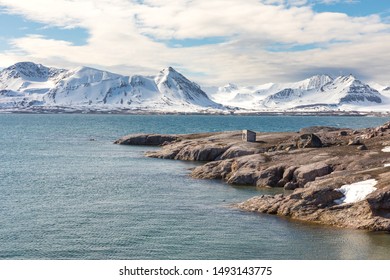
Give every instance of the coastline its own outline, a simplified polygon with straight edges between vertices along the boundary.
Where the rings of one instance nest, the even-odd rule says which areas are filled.
[[[383,112],[351,111],[310,111],[298,110],[276,111],[237,111],[233,110],[221,111],[215,110],[193,111],[159,111],[140,109],[125,109],[103,108],[102,109],[88,108],[51,107],[45,108],[39,107],[32,107],[28,108],[20,108],[16,109],[14,108],[6,109],[4,108],[0,109],[0,114],[102,114],[125,115],[221,115],[225,116],[229,115],[236,116],[350,116],[355,117],[359,116],[366,117],[386,117],[390,116],[390,112]]]
[[[390,168],[386,165],[390,160],[387,153],[381,150],[390,144],[390,122],[378,127],[357,130],[326,127],[317,127],[305,128],[298,132],[257,133],[256,142],[246,142],[241,140],[241,131],[171,135],[151,134],[130,135],[117,140],[116,144],[161,146],[160,150],[146,153],[146,156],[157,158],[194,161],[199,161],[204,164],[193,169],[190,176],[200,179],[221,179],[232,185],[248,185],[260,188],[279,187],[283,194],[255,197],[234,206],[244,211],[274,214],[298,220],[342,227],[375,231],[390,231]],[[345,185],[370,179],[377,179],[376,189],[361,200],[351,203],[337,204],[337,200],[342,198],[343,194],[339,189]],[[313,141],[314,135],[319,138],[320,142]],[[310,139],[303,135],[311,135]]]

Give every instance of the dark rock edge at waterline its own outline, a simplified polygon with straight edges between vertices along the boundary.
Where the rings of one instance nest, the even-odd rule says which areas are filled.
[[[283,188],[287,191],[283,194],[257,196],[234,206],[244,211],[274,214],[300,220],[341,227],[379,231],[390,231],[390,167],[385,167],[390,161],[389,153],[383,152],[383,148],[390,145],[390,121],[381,126],[359,130],[332,128],[334,127],[313,127],[301,129],[299,132],[257,133],[256,142],[244,142],[241,137],[241,131],[171,135],[153,134],[133,134],[118,139],[114,144],[162,146],[160,150],[146,153],[147,157],[192,161],[200,161],[205,163],[193,169],[191,173],[192,177],[202,179],[221,179],[232,185],[250,185],[259,188]],[[368,179],[377,179],[376,190],[360,201],[354,203],[336,204],[335,200],[342,198],[343,194],[337,189],[343,185],[361,181]]]

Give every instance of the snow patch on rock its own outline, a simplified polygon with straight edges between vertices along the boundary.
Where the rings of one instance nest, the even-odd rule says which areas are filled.
[[[390,146],[386,146],[386,147],[382,149],[382,152],[390,152]]]
[[[337,204],[353,203],[358,202],[365,199],[368,195],[376,190],[375,185],[377,184],[377,180],[373,179],[369,179],[369,180],[362,181],[347,185],[343,185],[343,186],[336,190],[344,194],[344,197],[341,198],[334,201]]]

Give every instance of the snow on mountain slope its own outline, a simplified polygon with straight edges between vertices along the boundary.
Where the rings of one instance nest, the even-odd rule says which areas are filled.
[[[387,87],[386,87],[381,90],[381,94],[386,96],[390,97],[390,86],[389,86]]]
[[[27,93],[40,93],[44,92],[44,90],[54,86],[57,77],[67,70],[62,69],[50,68],[44,66],[40,64],[36,64],[29,62],[20,62],[5,69],[0,72],[0,90],[10,90],[19,91]]]
[[[300,87],[297,89],[288,88],[281,91],[268,97],[263,103],[266,107],[299,108],[306,106],[310,107],[317,104],[333,106],[350,105],[359,105],[359,103],[370,104],[381,103],[382,101],[380,93],[355,78],[355,77],[351,75],[349,76],[342,76],[338,77],[332,81],[326,79],[321,82],[313,83],[311,87],[307,87],[307,91]]]
[[[295,89],[304,90],[308,91],[309,90],[314,90],[320,89],[324,86],[332,82],[333,82],[333,80],[330,76],[326,75],[316,75],[309,78],[299,82],[285,85],[285,87]]]
[[[269,83],[264,85],[249,87],[241,87],[229,85],[219,88],[217,92],[210,94],[211,98],[216,101],[221,103],[253,110],[266,111],[272,110],[276,111],[281,110],[333,110],[337,109],[354,110],[365,110],[375,107],[382,111],[385,109],[384,104],[388,104],[386,97],[382,95],[376,90],[365,84],[351,75],[347,76],[341,76],[334,79],[327,75],[317,75],[298,82],[277,84]]]
[[[362,82],[351,75],[338,77],[334,79],[327,75],[316,75],[304,80],[292,83],[269,83],[261,85],[240,87],[234,84],[228,84],[222,87],[211,87],[207,88],[208,95],[195,83],[189,80],[171,67],[162,70],[155,76],[126,76],[87,67],[80,67],[70,70],[51,68],[42,65],[29,62],[21,62],[0,71],[0,109],[23,110],[27,108],[59,108],[98,110],[139,110],[153,112],[202,112],[206,113],[235,111],[283,111],[287,110],[314,111],[330,110],[389,111],[390,99],[390,87],[381,86],[375,83],[376,89]]]
[[[0,108],[6,107],[29,106],[43,104],[43,98],[50,88],[54,87],[58,79],[66,70],[63,69],[49,68],[42,65],[29,62],[21,62],[4,69],[0,73]]]
[[[316,90],[333,81],[331,77],[327,75],[317,75],[307,79],[293,83],[269,83],[261,85],[249,87],[239,87],[235,85],[229,84],[223,87],[218,88],[218,91],[214,93],[209,92],[210,97],[215,101],[226,105],[242,107],[248,109],[265,109],[271,107],[279,107],[280,102],[284,103],[295,100],[301,97],[305,91]]]
[[[128,81],[130,79],[127,77],[87,67],[79,67],[77,68],[66,72],[56,84],[56,85],[49,90],[44,100],[49,105],[73,106],[78,105],[107,104],[107,99],[112,92],[119,89],[123,89],[122,93],[130,89]]]
[[[150,77],[137,75],[130,77],[82,66],[72,70],[55,69],[28,62],[16,64],[0,72],[0,108],[11,108],[35,106],[58,107],[58,106],[75,108],[80,107],[88,107],[93,109],[106,108],[132,109],[158,111],[194,112],[213,109],[224,110],[223,106],[212,101],[208,97],[198,86],[170,67],[161,71],[156,77]]]
[[[159,91],[163,96],[162,99],[168,103],[175,102],[179,100],[184,103],[192,104],[204,107],[218,107],[220,105],[210,100],[205,92],[201,90],[200,86],[190,81],[185,77],[181,74],[176,71],[171,67],[169,67],[161,71],[154,79],[156,84]]]
[[[327,85],[322,89],[326,92],[332,92],[333,94],[332,96],[336,104],[337,100],[340,103],[348,103],[365,102],[382,103],[380,93],[376,90],[365,84],[351,75],[347,76],[341,76],[337,78],[330,84]]]
[[[369,85],[372,88],[376,90],[382,94],[384,96],[389,96],[390,98],[390,86],[382,85],[374,82],[370,82]]]

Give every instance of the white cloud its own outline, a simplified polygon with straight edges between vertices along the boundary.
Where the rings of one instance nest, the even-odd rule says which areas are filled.
[[[386,79],[386,68],[390,61],[389,53],[385,48],[390,42],[390,26],[382,22],[380,16],[352,17],[339,13],[315,13],[310,6],[301,6],[310,1],[292,0],[287,1],[279,0],[210,0],[206,1],[196,0],[169,0],[165,1],[145,0],[142,5],[138,1],[116,0],[81,0],[77,1],[63,0],[52,1],[48,0],[22,1],[0,0],[0,5],[6,7],[10,13],[22,15],[31,20],[42,22],[48,25],[68,28],[79,27],[87,29],[90,35],[85,46],[74,46],[69,42],[42,37],[33,34],[10,41],[13,49],[0,54],[0,66],[7,66],[17,61],[28,59],[53,66],[66,67],[81,65],[88,65],[121,72],[125,74],[151,74],[169,65],[173,65],[202,84],[221,84],[229,81],[239,83],[258,83],[271,81],[292,80],[317,69],[356,69],[366,77],[383,83]],[[226,39],[224,43],[183,48],[171,48],[163,43],[168,40],[199,39],[211,37],[221,37]],[[284,44],[288,46],[311,45],[319,47],[304,51],[286,52],[270,52],[269,49],[275,44]],[[205,73],[199,76],[191,73]]]

